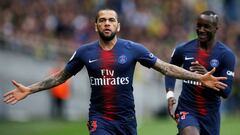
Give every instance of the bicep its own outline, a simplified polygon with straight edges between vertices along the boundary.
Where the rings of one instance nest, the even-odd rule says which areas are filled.
[[[137,45],[135,49],[137,50],[134,52],[137,52],[136,57],[136,61],[137,61],[142,65],[149,68],[153,66],[154,66],[155,62],[156,64],[157,58],[157,57],[146,48],[141,45],[138,45],[138,47]]]

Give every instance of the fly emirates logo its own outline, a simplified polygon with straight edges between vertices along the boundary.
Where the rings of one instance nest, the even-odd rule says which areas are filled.
[[[114,70],[105,69],[101,69],[101,72],[102,78],[97,78],[90,76],[90,81],[91,85],[99,86],[108,85],[125,85],[129,84],[129,77],[115,77],[114,74]]]

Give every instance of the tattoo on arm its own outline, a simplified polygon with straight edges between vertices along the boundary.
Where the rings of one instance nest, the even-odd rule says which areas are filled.
[[[159,59],[158,59],[156,63],[153,68],[158,71],[164,74],[165,75],[173,77],[178,79],[193,80],[197,80],[197,82],[200,78],[201,77],[197,74],[186,70],[182,68],[165,62]]]
[[[62,70],[57,73],[52,75],[46,79],[40,82],[38,82],[28,87],[31,89],[31,93],[35,93],[43,90],[49,89],[53,87],[57,86],[63,83],[72,76],[71,74],[64,70]]]

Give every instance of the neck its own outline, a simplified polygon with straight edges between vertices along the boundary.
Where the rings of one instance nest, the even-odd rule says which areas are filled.
[[[115,36],[112,40],[108,41],[105,41],[100,38],[99,43],[102,49],[108,51],[112,49],[115,45],[117,41],[117,37]]]
[[[213,40],[206,42],[200,42],[199,40],[199,45],[201,49],[208,51],[212,49],[214,46],[216,42],[214,39]]]

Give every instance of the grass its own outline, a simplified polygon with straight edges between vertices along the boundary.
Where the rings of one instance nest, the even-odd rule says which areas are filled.
[[[0,134],[3,135],[64,135],[68,134],[71,135],[88,135],[88,129],[87,131],[86,121],[80,122],[56,121],[32,121],[30,122],[0,122]],[[138,135],[176,135],[177,131],[176,126],[174,121],[166,118],[159,118],[161,119],[156,119],[146,120],[141,124],[139,125],[138,130]],[[221,135],[239,135],[240,133],[240,117],[235,116],[237,117],[223,117],[222,120]]]

